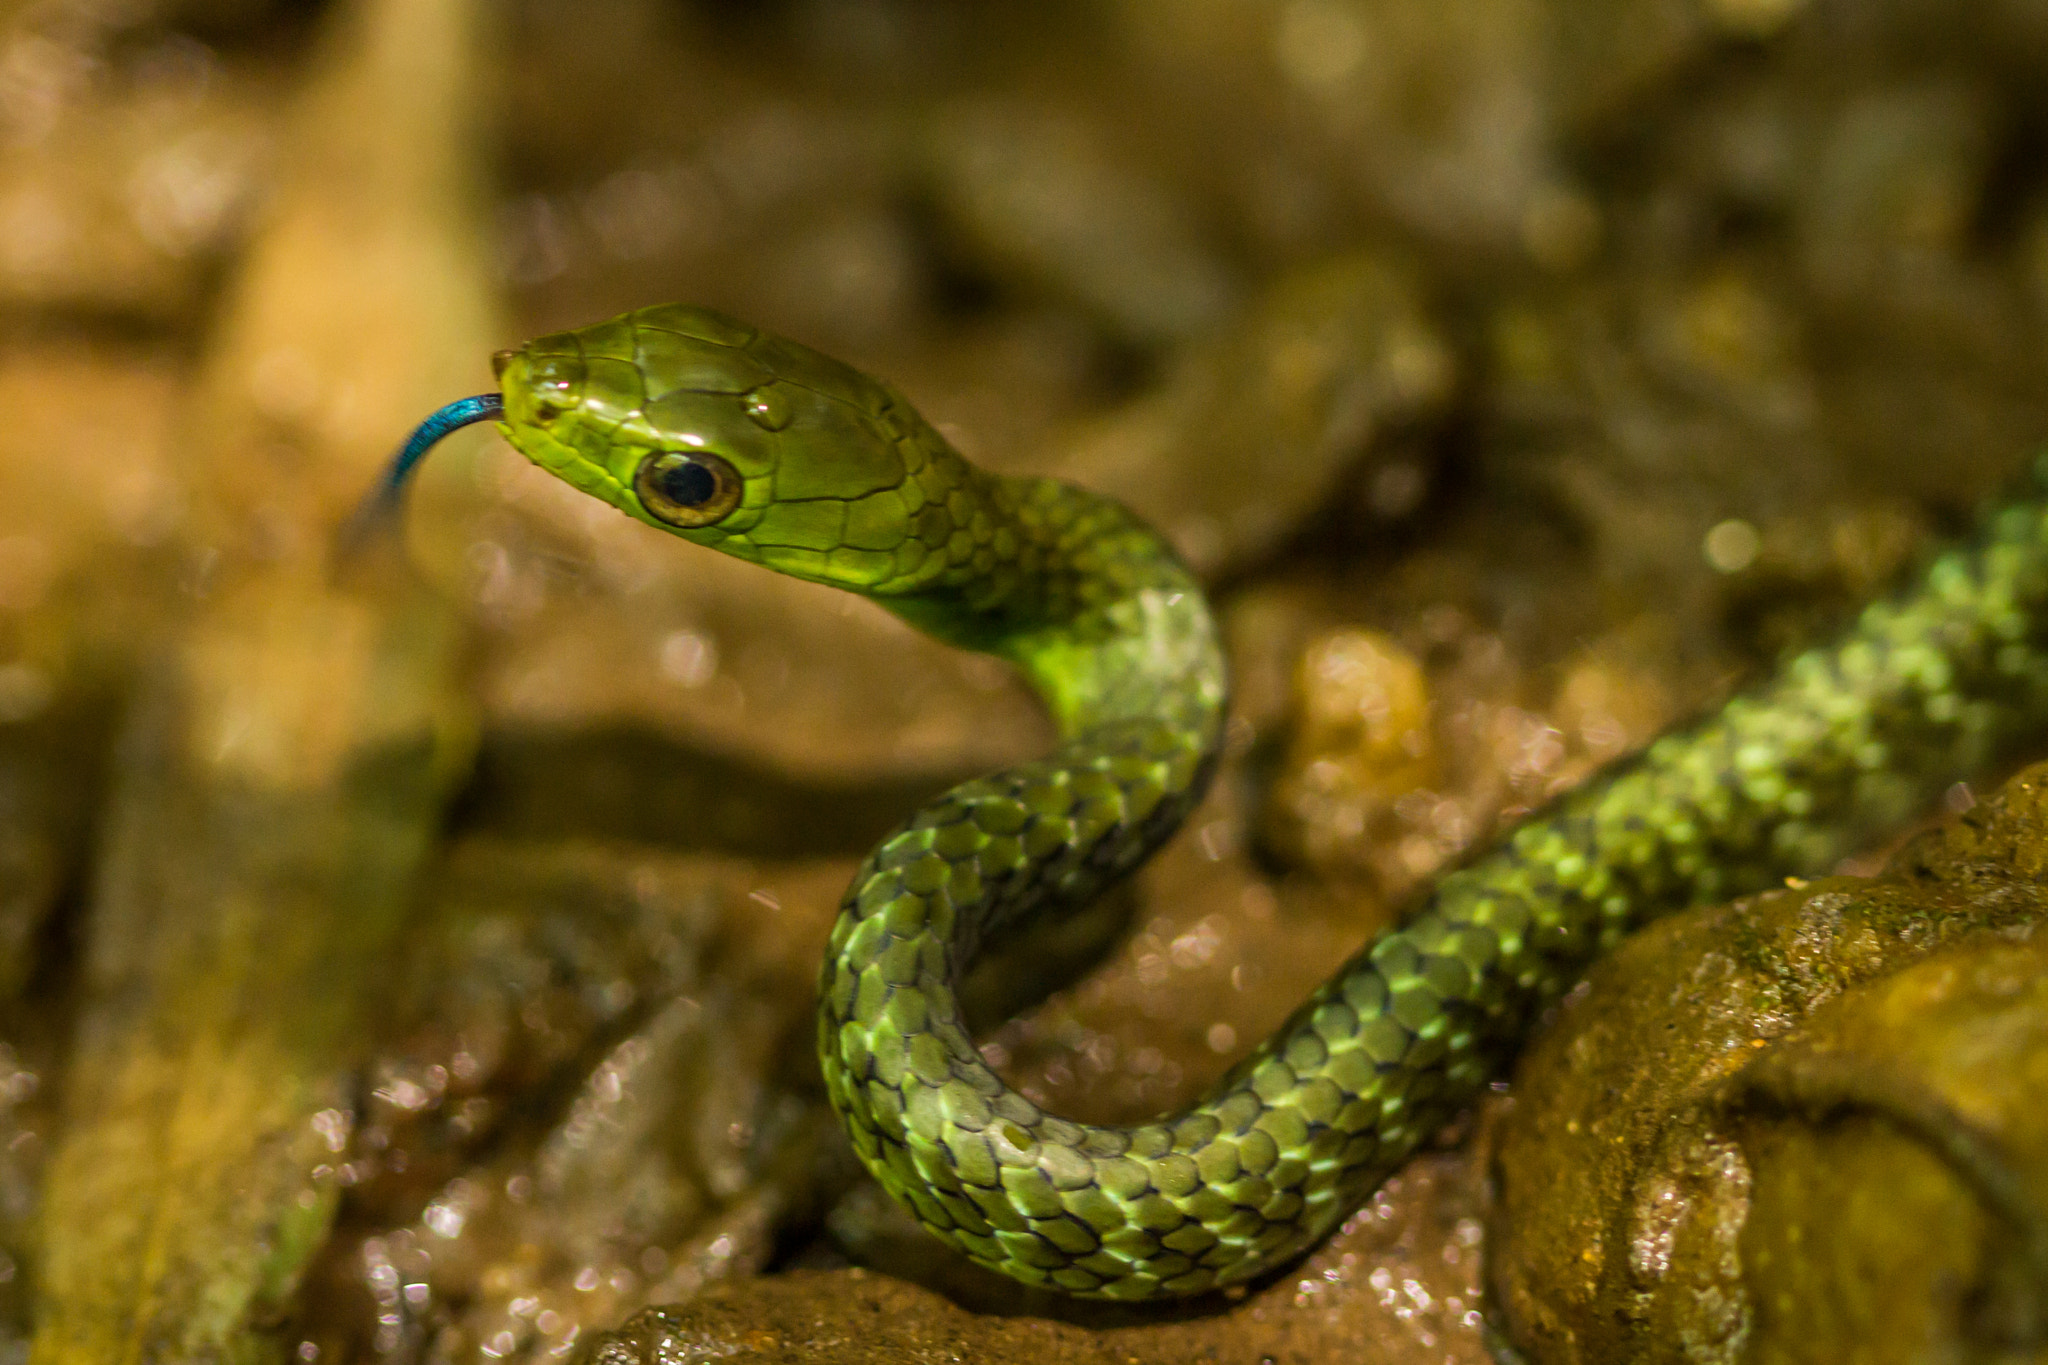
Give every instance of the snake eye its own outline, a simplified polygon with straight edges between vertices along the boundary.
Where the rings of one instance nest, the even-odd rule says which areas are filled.
[[[724,519],[739,503],[744,487],[738,472],[725,459],[706,453],[657,452],[642,460],[634,476],[634,487],[643,507],[658,520],[687,529],[707,526]]]

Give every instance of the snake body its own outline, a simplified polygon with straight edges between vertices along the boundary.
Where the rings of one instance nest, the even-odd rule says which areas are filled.
[[[1318,1241],[1503,1068],[1534,1019],[1601,952],[1648,917],[1814,872],[2048,723],[2048,497],[2007,504],[1898,597],[1869,606],[1838,643],[1798,655],[1763,685],[1566,796],[1437,884],[1419,911],[1348,961],[1268,1040],[1187,1110],[1132,1127],[1090,1126],[1043,1112],[985,1065],[962,1023],[953,985],[990,935],[1084,901],[1143,862],[1198,800],[1217,757],[1228,690],[1217,634],[1198,585],[1164,540],[1115,503],[1052,480],[1001,477],[974,468],[887,386],[811,350],[701,309],[668,305],[534,342],[498,358],[505,436],[536,464],[640,520],[771,569],[858,592],[945,641],[1009,659],[1044,697],[1063,738],[1050,757],[955,787],[872,850],[846,893],[822,973],[817,1042],[828,1092],[863,1163],[927,1228],[974,1260],[1030,1284],[1113,1300],[1188,1295],[1260,1276]]]

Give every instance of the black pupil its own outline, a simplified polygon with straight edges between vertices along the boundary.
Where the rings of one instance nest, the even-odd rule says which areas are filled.
[[[655,479],[662,494],[675,505],[686,507],[700,506],[711,499],[717,491],[718,482],[714,473],[703,465],[693,461],[682,461],[662,470]]]

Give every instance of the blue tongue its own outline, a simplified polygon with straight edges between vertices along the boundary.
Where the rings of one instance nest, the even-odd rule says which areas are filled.
[[[396,500],[400,496],[404,483],[429,450],[447,435],[458,429],[483,421],[496,419],[503,415],[503,401],[499,394],[490,393],[457,400],[434,412],[416,428],[395,457],[373,499],[384,501]]]
[[[469,425],[503,416],[503,398],[495,392],[456,400],[435,411],[412,432],[391,463],[380,483],[364,500],[344,528],[340,542],[343,559],[350,557],[372,531],[385,521],[401,500],[405,483],[429,450],[449,434]]]

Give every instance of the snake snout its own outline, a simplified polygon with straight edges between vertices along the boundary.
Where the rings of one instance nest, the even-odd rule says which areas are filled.
[[[540,352],[530,347],[523,355],[525,362],[525,381],[523,388],[528,399],[526,410],[530,418],[545,424],[579,405],[583,397],[587,368],[582,356]],[[518,359],[523,353],[513,352]]]

